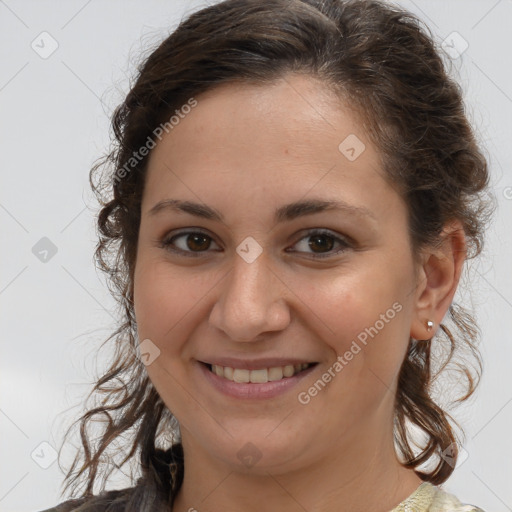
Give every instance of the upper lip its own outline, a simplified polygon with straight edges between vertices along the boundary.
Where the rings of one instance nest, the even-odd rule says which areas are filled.
[[[206,364],[232,368],[253,370],[291,365],[304,364],[312,364],[316,361],[293,358],[270,358],[252,359],[252,360],[228,357],[217,357],[208,361],[204,360],[200,361]]]

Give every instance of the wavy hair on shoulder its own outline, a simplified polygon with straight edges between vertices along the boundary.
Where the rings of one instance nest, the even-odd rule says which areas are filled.
[[[108,277],[110,291],[120,307],[118,329],[104,342],[115,349],[110,365],[87,396],[94,401],[67,431],[64,439],[78,423],[82,444],[66,476],[66,492],[70,487],[74,496],[82,485],[81,497],[73,501],[73,510],[92,511],[107,505],[109,511],[169,511],[183,478],[183,455],[179,441],[179,425],[154,388],[137,353],[136,320],[133,307],[133,280],[147,157],[142,158],[126,172],[126,163],[168,117],[191,99],[225,82],[269,84],[289,73],[303,73],[318,79],[344,99],[349,98],[362,118],[365,131],[381,153],[386,176],[402,195],[408,207],[410,237],[415,255],[422,247],[437,243],[444,223],[458,218],[465,229],[469,259],[481,254],[484,228],[492,212],[486,195],[489,180],[487,164],[465,112],[461,88],[449,75],[431,32],[417,17],[400,8],[378,0],[225,0],[192,13],[144,60],[124,101],[116,108],[112,118],[113,148],[90,170],[90,184],[100,204],[97,225],[99,238],[95,253],[96,264]],[[395,444],[405,467],[414,468],[422,480],[441,485],[455,469],[443,455],[448,448],[455,461],[459,444],[449,412],[435,398],[435,385],[440,374],[453,369],[462,381],[462,393],[453,402],[466,401],[475,391],[483,369],[478,349],[479,329],[469,311],[454,303],[436,337],[421,344],[412,339],[399,375],[394,418]],[[105,483],[113,470],[137,459],[140,477],[130,489],[105,491]],[[427,439],[419,453],[414,453],[410,426],[420,430]],[[100,435],[93,438],[90,430],[101,424]],[[418,468],[427,462],[434,465],[426,471]],[[95,487],[101,475],[103,479],[97,496]]]

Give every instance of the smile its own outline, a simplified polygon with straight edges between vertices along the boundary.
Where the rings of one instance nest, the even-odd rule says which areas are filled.
[[[277,381],[292,377],[312,366],[315,363],[306,363],[302,364],[289,365],[250,370],[237,368],[218,366],[220,365],[208,365],[209,370],[217,376],[230,381],[238,383],[264,383]]]

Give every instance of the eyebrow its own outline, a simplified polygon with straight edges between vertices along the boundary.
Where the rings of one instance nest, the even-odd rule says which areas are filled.
[[[336,201],[315,199],[297,201],[283,206],[276,209],[274,216],[275,222],[280,222],[291,221],[300,217],[326,211],[338,211],[360,217],[368,217],[377,221],[375,214],[370,210],[364,207],[352,205],[340,200]],[[164,211],[180,211],[195,216],[215,221],[224,222],[223,216],[219,211],[204,204],[174,199],[167,199],[159,202],[152,207],[147,213],[152,216]]]

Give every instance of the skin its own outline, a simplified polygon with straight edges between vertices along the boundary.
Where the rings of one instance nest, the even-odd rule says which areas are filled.
[[[198,105],[151,151],[144,193],[134,281],[134,303],[140,340],[149,339],[161,352],[146,370],[165,404],[179,420],[185,456],[185,478],[172,510],[210,512],[238,510],[333,511],[389,511],[413,492],[422,482],[416,474],[399,463],[393,447],[393,404],[400,367],[405,356],[410,336],[420,340],[432,337],[425,324],[430,319],[438,326],[453,299],[465,255],[464,236],[458,221],[447,224],[440,247],[425,249],[415,261],[408,234],[406,204],[384,178],[379,154],[362,129],[355,112],[313,77],[289,75],[267,86],[224,84],[197,97]],[[201,376],[198,362],[217,356],[258,357],[294,357],[319,364],[296,387],[281,395],[265,400],[245,400],[222,395]],[[343,368],[306,406],[298,401],[298,393],[311,387],[351,345],[360,333],[374,324],[397,302],[402,308]],[[324,211],[276,223],[273,210],[296,200],[311,199],[339,200],[369,210],[373,216],[360,216],[348,211]],[[204,203],[224,215],[222,222],[168,209],[152,215],[148,212],[158,202],[170,198]],[[160,243],[171,235],[199,229],[208,236],[195,243],[186,235],[174,240],[174,246],[199,256],[178,255]],[[337,147],[349,134],[355,134],[367,148],[352,162]],[[235,251],[248,235],[262,247],[262,253],[250,264]],[[260,460],[250,467],[236,456],[249,441]],[[328,236],[310,246],[312,228],[329,230]],[[351,237],[347,246],[330,237]]]

